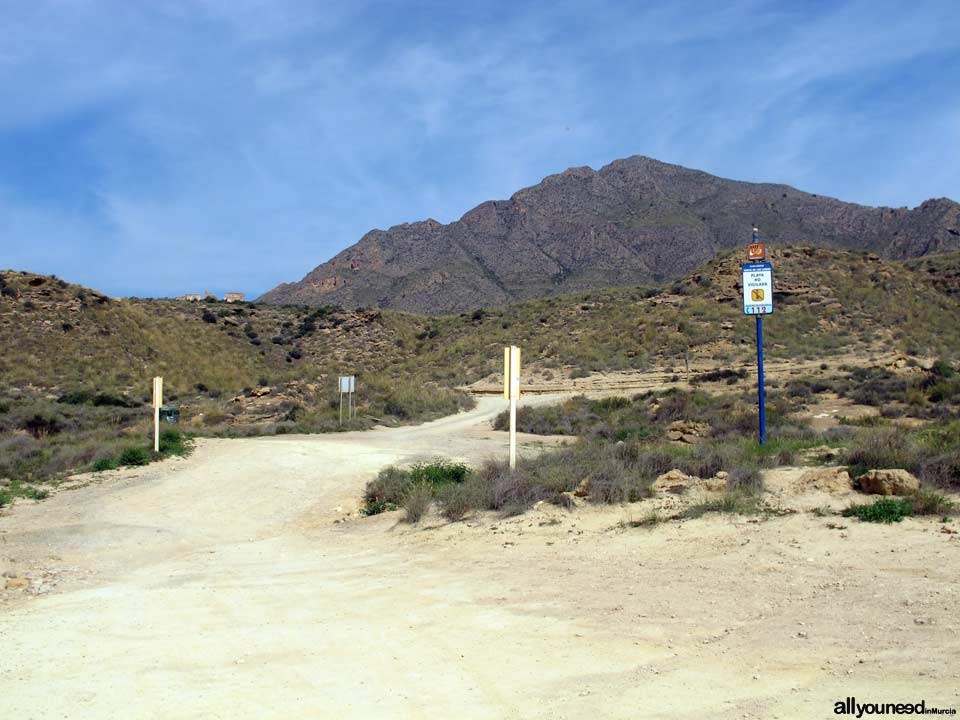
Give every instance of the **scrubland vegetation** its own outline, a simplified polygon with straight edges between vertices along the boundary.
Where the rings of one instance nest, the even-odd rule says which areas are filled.
[[[387,468],[367,487],[364,500],[367,515],[403,508],[406,520],[416,523],[433,503],[448,520],[457,521],[473,511],[491,510],[507,516],[520,513],[541,501],[568,507],[580,493],[596,504],[629,503],[651,496],[653,481],[672,470],[694,478],[724,477],[724,494],[687,507],[677,517],[691,518],[714,512],[756,513],[773,511],[761,502],[762,470],[781,466],[822,462],[816,453],[833,448],[833,458],[847,466],[854,481],[870,469],[905,469],[918,477],[924,489],[910,497],[853,507],[846,513],[868,521],[886,521],[909,515],[951,515],[957,507],[941,493],[960,491],[960,404],[953,390],[942,392],[958,378],[950,364],[944,361],[902,383],[885,371],[852,370],[847,375],[811,388],[806,381],[792,381],[768,397],[768,442],[761,446],[754,438],[756,420],[755,395],[734,389],[716,393],[679,389],[600,399],[577,396],[556,405],[520,408],[517,429],[526,433],[570,436],[577,439],[566,447],[519,461],[515,471],[502,462],[488,462],[475,469],[441,464],[411,469]],[[908,412],[931,419],[907,427],[878,415],[884,424],[842,425],[816,433],[799,415],[816,395],[828,392],[848,393],[883,408],[906,406]],[[495,418],[495,429],[508,429],[506,412]],[[664,518],[647,517],[637,523],[649,525]]]
[[[582,449],[624,441],[647,459],[615,458],[632,478],[620,495],[639,492],[649,473],[647,452],[672,452],[679,467],[693,471],[698,463],[749,468],[784,461],[811,442],[840,442],[840,437],[816,438],[787,417],[798,407],[827,392],[880,408],[878,418],[848,420],[881,431],[908,416],[943,425],[956,413],[960,384],[954,368],[960,341],[954,269],[960,256],[950,255],[902,265],[859,254],[819,249],[782,249],[778,261],[778,313],[766,324],[770,358],[822,358],[860,352],[866,366],[874,353],[894,349],[921,357],[944,356],[930,371],[911,366],[899,371],[852,367],[840,376],[794,377],[770,395],[771,442],[763,451],[730,437],[753,430],[752,398],[741,389],[752,360],[752,324],[738,311],[737,256],[725,252],[688,278],[665,287],[603,289],[437,318],[376,310],[152,300],[117,300],[58,279],[21,273],[0,274],[0,479],[35,482],[60,478],[73,471],[113,466],[127,447],[149,447],[149,377],[164,375],[167,402],[181,407],[181,427],[186,434],[223,436],[334,431],[340,429],[336,375],[358,375],[357,414],[349,428],[420,421],[452,413],[471,404],[469,397],[454,387],[499,374],[503,344],[522,344],[527,372],[574,379],[595,372],[659,368],[682,378],[685,361],[709,359],[716,369],[692,377],[697,389],[654,397],[590,401],[579,397],[560,407],[520,412],[521,430],[583,437],[569,462],[614,463],[611,455]],[[572,479],[561,480],[545,458],[538,469],[523,468],[530,485],[476,504],[505,507],[566,492]],[[951,477],[956,459],[948,448],[930,451],[930,429],[910,430],[906,464],[925,477]],[[710,424],[710,434],[696,451],[669,450],[666,426],[679,419]]]

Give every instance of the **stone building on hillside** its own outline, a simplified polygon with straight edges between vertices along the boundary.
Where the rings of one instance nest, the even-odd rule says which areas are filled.
[[[246,299],[244,293],[240,292],[227,292],[224,299],[227,303],[238,302],[242,302]]]

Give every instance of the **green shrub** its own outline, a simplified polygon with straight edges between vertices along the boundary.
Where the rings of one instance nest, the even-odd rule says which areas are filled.
[[[911,501],[906,498],[893,498],[883,497],[870,504],[853,505],[843,510],[842,514],[846,517],[857,517],[862,521],[887,523],[898,522],[912,513]]]
[[[394,503],[380,499],[378,500],[367,501],[365,505],[360,509],[360,514],[364,516],[370,516],[386,512],[397,510],[398,506]]]
[[[32,486],[22,486],[19,493],[24,497],[38,501],[48,498],[50,494],[48,490],[44,489],[39,489]]]
[[[8,490],[4,489],[0,489],[0,507],[7,505],[12,501],[12,496]]]
[[[126,466],[143,466],[148,464],[151,460],[151,456],[149,452],[146,448],[138,446],[131,446],[124,449],[121,453],[119,459],[119,464]]]
[[[428,464],[416,464],[409,471],[392,466],[382,469],[376,478],[368,483],[365,489],[363,515],[373,515],[402,506],[406,507],[408,498],[413,492],[421,493],[424,487],[434,495],[439,495],[440,491],[449,486],[460,486],[470,475],[470,470],[465,464],[443,461],[439,461]]]
[[[931,369],[931,373],[939,377],[946,379],[952,379],[956,374],[956,372],[950,363],[944,359],[940,359],[934,363]]]
[[[188,455],[192,448],[190,441],[181,431],[175,428],[166,428],[161,431],[159,441],[159,450],[161,455],[166,456],[184,456]]]
[[[93,463],[92,470],[95,472],[100,472],[117,469],[118,463],[116,459],[111,457],[100,457]]]
[[[423,484],[433,488],[452,483],[462,483],[470,471],[466,464],[441,461],[428,464],[418,464],[413,466],[409,472],[412,483]]]
[[[612,411],[624,408],[630,407],[631,403],[629,398],[618,396],[614,396],[590,402],[590,408],[592,412],[599,414],[606,414]]]

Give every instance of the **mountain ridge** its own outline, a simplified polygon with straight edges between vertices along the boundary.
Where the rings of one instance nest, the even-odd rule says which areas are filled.
[[[301,281],[282,284],[258,298],[263,302],[316,305],[373,306],[438,315],[600,287],[660,283],[681,277],[721,251],[746,241],[752,226],[759,225],[767,242],[778,244],[804,243],[872,252],[891,259],[904,259],[960,249],[960,205],[946,198],[930,199],[913,209],[863,206],[802,191],[787,185],[730,180],[640,155],[614,161],[600,168],[574,167],[548,176],[535,185],[517,190],[508,200],[488,200],[465,212],[459,219],[443,225],[432,218],[369,231],[358,242],[308,273]]]

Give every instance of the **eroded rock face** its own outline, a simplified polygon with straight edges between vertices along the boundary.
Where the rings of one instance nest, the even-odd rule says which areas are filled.
[[[920,486],[919,480],[907,471],[902,469],[882,469],[878,470],[872,470],[860,477],[860,486],[865,493],[885,495],[908,495],[917,491]]]

